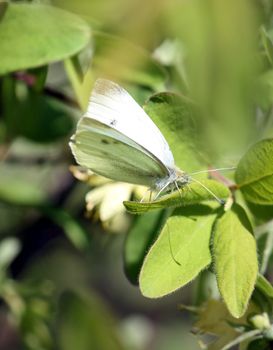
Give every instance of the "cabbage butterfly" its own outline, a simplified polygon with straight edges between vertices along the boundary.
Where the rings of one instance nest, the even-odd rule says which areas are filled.
[[[156,199],[164,190],[169,188],[173,189],[185,186],[192,180],[204,185],[186,173],[175,166],[173,155],[165,138],[157,127],[145,112],[124,89],[114,82],[104,79],[98,79],[95,83],[89,103],[87,111],[79,121],[77,127],[76,132],[72,137],[69,144],[77,163],[100,175],[114,180],[147,186],[152,191],[157,191]],[[206,188],[218,201],[222,203],[210,190]]]

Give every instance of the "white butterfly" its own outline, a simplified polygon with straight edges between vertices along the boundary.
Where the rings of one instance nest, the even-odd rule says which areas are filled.
[[[77,163],[89,169],[98,174],[111,179],[135,184],[144,185],[157,192],[156,197],[166,189],[182,187],[189,183],[192,178],[185,172],[175,166],[173,155],[165,138],[157,127],[145,112],[125,90],[117,84],[111,81],[99,78],[95,83],[90,99],[87,111],[78,123],[76,132],[71,139],[70,146]],[[211,191],[207,189],[213,196],[219,200]]]

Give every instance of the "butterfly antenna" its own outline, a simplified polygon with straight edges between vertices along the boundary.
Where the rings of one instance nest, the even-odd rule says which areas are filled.
[[[172,258],[177,265],[181,266],[181,264],[175,257],[173,253],[171,242],[170,233],[168,222],[166,222],[168,233],[168,238],[170,250],[170,253]]]
[[[220,168],[204,170],[199,171],[188,174],[190,175],[194,175],[202,173],[212,172],[221,171],[230,170],[234,170],[237,168],[235,167],[228,167],[224,168]]]
[[[191,180],[199,184],[209,192],[221,205],[225,204],[225,201],[216,196],[210,189],[201,182],[198,180],[191,177]]]

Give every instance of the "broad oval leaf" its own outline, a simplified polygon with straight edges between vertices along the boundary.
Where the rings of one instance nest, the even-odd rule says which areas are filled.
[[[0,23],[0,41],[1,53],[0,74],[4,74],[15,71],[44,65],[56,61],[64,59],[77,53],[87,45],[90,39],[90,28],[82,19],[75,15],[55,7],[35,4],[19,4],[9,3]]]
[[[143,295],[150,298],[155,298],[164,296],[182,287],[196,277],[200,271],[210,264],[211,260],[211,256],[209,246],[212,226],[216,216],[216,213],[212,206],[202,205],[176,209],[166,222],[158,238],[147,255],[140,273],[140,288]]]
[[[197,151],[201,149],[198,145],[197,140],[195,136],[197,133],[195,122],[196,122],[196,107],[190,99],[173,93],[166,92],[156,94],[151,97],[144,106],[144,108],[147,113],[153,120],[167,140],[173,153],[176,165],[180,168],[189,171],[200,170],[202,165],[200,154]]]
[[[190,205],[198,204],[198,203],[209,200],[215,200],[211,193],[210,193],[204,188],[199,184],[195,183],[191,183],[185,188],[180,190],[181,194],[177,191],[172,194],[164,195],[160,199],[150,202],[142,202],[128,201],[124,202],[124,206],[126,207],[127,211],[133,214],[139,214],[153,210],[165,208],[170,207],[174,207]],[[228,188],[223,184],[213,180],[202,180],[202,183],[214,193],[217,197],[221,199],[225,199],[230,196],[230,192]]]
[[[242,316],[246,309],[256,281],[258,270],[258,263],[255,238],[254,239],[252,228],[244,210],[238,204],[234,204],[230,210],[226,212],[220,217],[216,221],[212,238],[212,245],[213,259],[219,290],[231,314],[237,318]]]
[[[244,156],[240,161],[236,170],[235,177],[236,181],[246,200],[255,204],[268,205],[273,204],[273,139],[266,139],[255,144]]]

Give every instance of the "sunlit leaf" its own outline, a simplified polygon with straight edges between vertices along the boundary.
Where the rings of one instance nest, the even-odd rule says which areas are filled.
[[[181,189],[181,194],[177,191],[172,194],[162,196],[161,198],[151,202],[138,202],[130,201],[124,202],[126,209],[131,213],[135,214],[139,214],[153,210],[165,208],[170,207],[174,207],[190,205],[197,204],[204,201],[211,200],[215,200],[214,196],[211,194],[204,188],[200,185],[196,183],[190,183],[185,189]],[[212,191],[217,196],[221,199],[225,199],[230,196],[230,192],[228,188],[222,184],[216,181],[212,180],[202,180],[202,183]]]
[[[19,253],[21,246],[19,240],[15,238],[10,237],[5,239],[1,241],[0,248],[0,269],[1,271],[7,268],[8,266],[17,255]]]
[[[163,296],[172,292],[188,283],[196,277],[200,271],[210,264],[211,260],[211,256],[209,247],[212,225],[216,216],[215,210],[209,206],[202,205],[177,209],[169,218],[166,222],[158,238],[147,255],[140,273],[140,288],[143,295],[150,298],[155,298]]]
[[[256,281],[258,270],[258,265],[255,239],[254,239],[251,225],[243,209],[239,205],[234,204],[231,210],[227,211],[222,216],[218,218],[214,227],[214,232],[212,242],[212,248],[214,264],[219,290],[231,314],[235,317],[241,317],[244,313],[246,309]]]
[[[268,205],[273,204],[273,139],[266,139],[255,144],[244,156],[240,161],[236,170],[235,177],[236,181],[246,200],[247,200],[256,204]]]
[[[151,97],[144,106],[145,110],[159,128],[162,133],[168,142],[174,156],[176,165],[185,171],[189,172],[195,170],[201,170],[202,163],[200,156],[200,148],[198,144],[196,136],[197,134],[196,120],[195,116],[197,108],[191,100],[173,93],[159,93]]]
[[[78,52],[86,46],[90,39],[90,31],[89,27],[82,19],[77,16],[54,7],[37,4],[18,4],[10,3],[0,23],[0,43],[1,51],[0,74],[4,74],[10,72],[43,65],[66,58]]]
[[[45,204],[46,200],[46,196],[42,189],[37,185],[22,179],[11,177],[9,178],[5,177],[1,177],[0,186],[0,200],[7,203],[19,205],[34,206]]]

